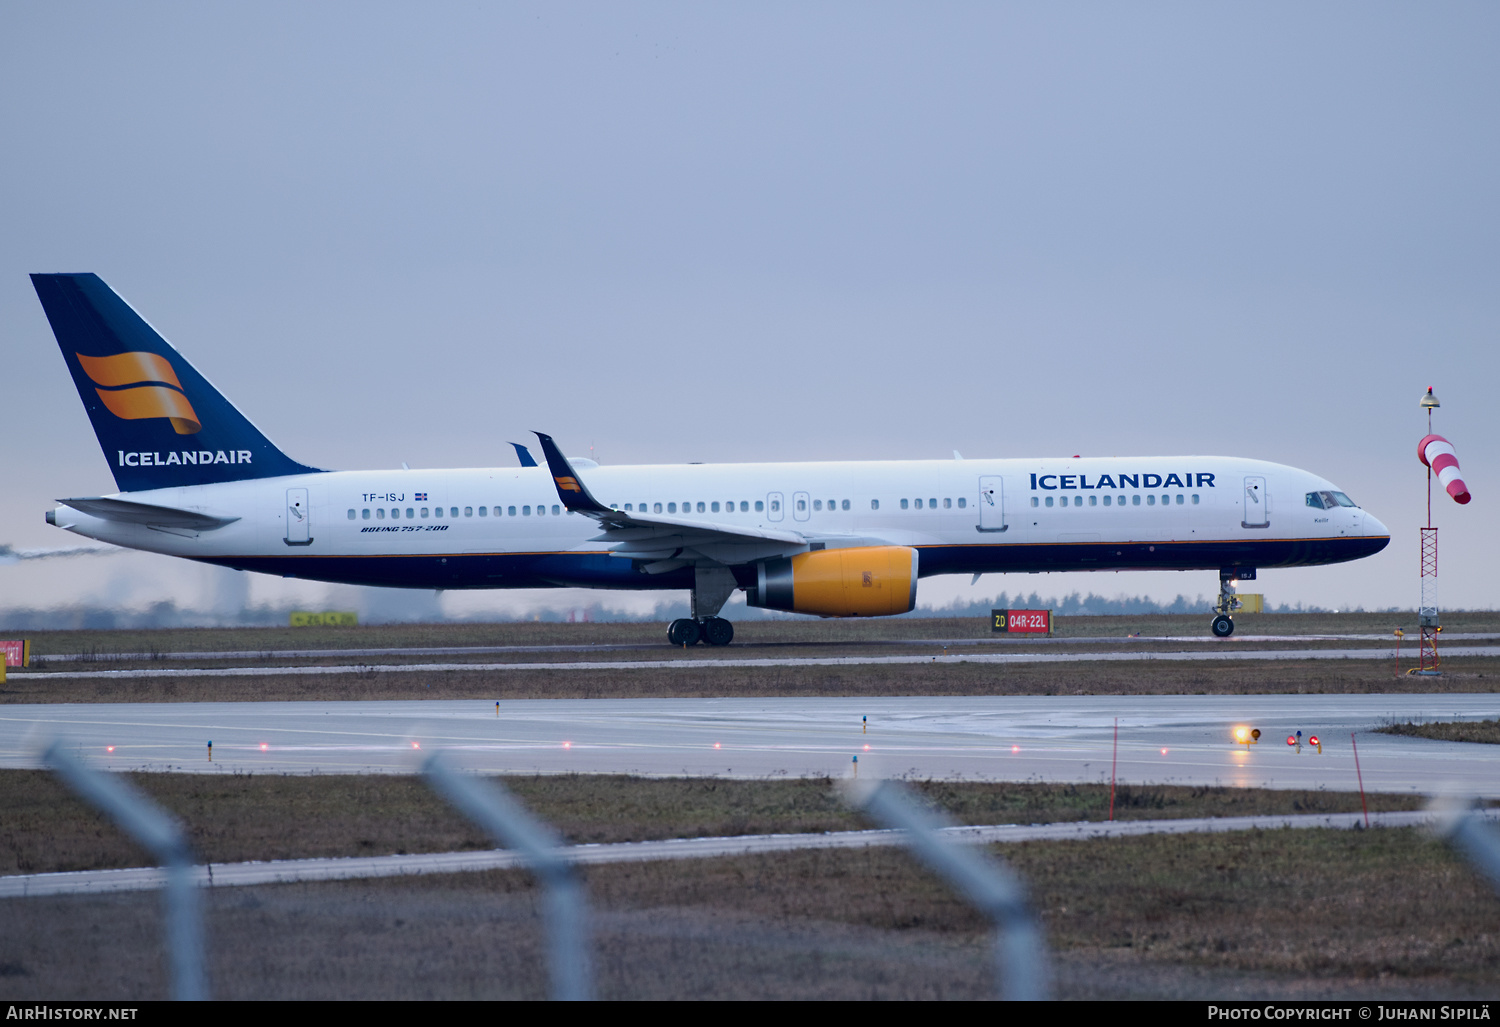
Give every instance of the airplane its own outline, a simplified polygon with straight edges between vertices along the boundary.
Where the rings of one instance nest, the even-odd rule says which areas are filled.
[[[303,464],[284,454],[116,293],[95,274],[34,274],[31,278],[120,491],[114,494],[61,499],[46,522],[96,541],[242,570],[336,583],[443,590],[562,587],[689,590],[691,614],[668,625],[673,646],[730,644],[734,626],[718,614],[735,591],[744,590],[749,606],[829,617],[886,616],[914,610],[919,578],[941,575],[1080,570],[1218,570],[1221,584],[1210,631],[1223,638],[1234,632],[1235,582],[1253,579],[1258,569],[1338,563],[1373,555],[1389,544],[1389,530],[1328,480],[1294,467],[1250,459],[1214,456],[952,460],[601,466],[591,459],[566,457],[550,435],[536,432],[544,461],[514,442],[522,467],[509,468],[330,471]]]

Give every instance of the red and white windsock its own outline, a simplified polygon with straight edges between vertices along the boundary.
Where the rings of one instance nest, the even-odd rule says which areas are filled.
[[[1444,437],[1430,433],[1419,442],[1418,453],[1421,462],[1437,474],[1439,481],[1458,504],[1466,504],[1472,499],[1461,476],[1459,465],[1453,446]]]

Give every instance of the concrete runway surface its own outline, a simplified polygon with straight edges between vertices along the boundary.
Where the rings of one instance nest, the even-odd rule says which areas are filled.
[[[859,777],[1081,782],[1109,780],[1115,719],[1119,718],[1118,780],[1127,783],[1358,790],[1353,732],[1357,732],[1359,767],[1367,791],[1432,793],[1449,790],[1500,799],[1500,746],[1441,742],[1369,733],[1385,721],[1500,718],[1500,694],[1385,695],[1108,696],[527,700],[494,702],[438,701],[92,704],[0,706],[0,766],[33,768],[42,740],[61,736],[100,769],[238,773],[412,773],[420,756],[438,747],[450,751],[461,766],[487,773],[615,773],[759,778],[851,775],[857,756]],[[1240,723],[1263,731],[1258,746],[1235,745],[1230,730]],[[1305,736],[1300,753],[1284,741],[1299,728]],[[1322,738],[1322,754],[1305,742],[1313,734]]]

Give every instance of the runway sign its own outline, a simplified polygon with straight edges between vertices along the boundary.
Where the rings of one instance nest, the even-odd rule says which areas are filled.
[[[992,630],[996,632],[1019,633],[1035,633],[1050,634],[1052,630],[1052,618],[1050,610],[1002,610],[992,609]]]
[[[293,611],[290,615],[290,627],[330,626],[358,626],[357,612],[343,611],[313,612],[308,611]]]
[[[3,655],[6,664],[11,667],[29,667],[30,649],[29,640],[0,640],[0,651]]]

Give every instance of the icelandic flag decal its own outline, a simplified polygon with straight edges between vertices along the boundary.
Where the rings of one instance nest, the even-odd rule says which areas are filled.
[[[415,501],[422,502],[428,501],[428,495],[424,492],[415,493]]]

